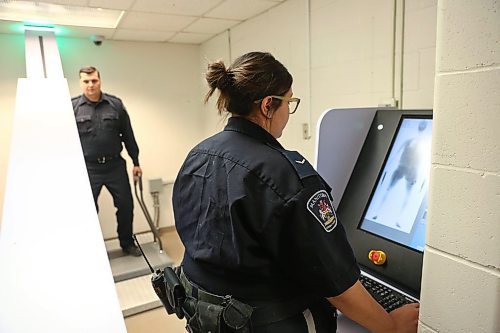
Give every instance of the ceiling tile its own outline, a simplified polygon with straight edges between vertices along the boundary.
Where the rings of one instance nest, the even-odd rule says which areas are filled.
[[[88,27],[66,26],[56,25],[55,29],[55,33],[57,37],[79,38],[88,38],[93,35],[101,35],[105,37],[105,39],[109,39],[114,35],[115,29],[98,28],[92,27]],[[0,20],[0,33],[11,34],[24,34],[23,23],[19,22]]]
[[[59,4],[63,5],[78,6],[87,6],[87,0],[43,0],[41,1],[31,1],[29,2],[46,3]]]
[[[63,22],[67,25],[56,24],[56,35],[64,37],[89,38],[93,35],[102,35],[109,39],[143,41],[169,41],[179,43],[199,44],[226,30],[235,26],[244,21],[280,4],[287,0],[32,0],[33,3],[43,4],[40,8],[51,6],[45,4],[60,4],[68,8],[79,7],[87,7],[88,12],[99,8],[117,11],[122,9],[124,12],[116,29],[95,28],[91,27],[86,28],[71,26],[79,19],[79,14],[71,12],[63,17],[71,19]],[[22,22],[0,21],[0,33],[23,33]],[[10,1],[0,0],[0,4],[5,2],[22,3],[25,1]],[[42,14],[47,19],[51,13]],[[84,18],[84,22],[90,21]]]
[[[102,8],[115,9],[125,10],[129,9],[134,1],[135,0],[90,0],[89,2],[89,6],[94,7]]]
[[[199,16],[210,10],[222,2],[222,0],[152,0],[136,0],[132,8],[134,11],[138,11],[171,14],[193,16]]]
[[[143,30],[135,30],[121,29],[117,29],[117,30],[113,37],[113,40],[141,41],[156,42],[163,42],[167,40],[172,37],[176,33],[172,32],[159,31]]]
[[[205,18],[200,18],[183,30],[183,32],[204,33],[210,33],[217,34],[230,28],[240,23],[242,21],[232,20],[221,19]]]
[[[64,37],[79,38],[89,38],[89,44],[90,42],[90,36],[95,35],[101,35],[105,37],[105,39],[110,39],[113,35],[116,29],[95,28],[83,27],[69,26],[65,26],[60,29],[56,29],[56,36]]]
[[[123,12],[118,10],[104,9],[100,9],[83,6],[65,5],[49,3],[43,3],[19,1],[0,2],[0,17],[5,20],[10,20],[23,22],[28,22],[32,24],[54,25],[81,26],[107,28],[115,28],[121,17]]]
[[[122,19],[118,27],[117,28],[161,31],[175,31],[183,29],[195,20],[196,17],[167,15],[163,14],[140,13],[136,12],[128,12]]]
[[[178,43],[199,44],[213,37],[214,35],[215,34],[210,34],[188,33],[184,33],[182,32],[177,34],[172,38],[168,40],[169,42]]]
[[[226,0],[218,6],[204,15],[205,17],[218,18],[232,19],[239,20],[245,20],[265,11],[279,4],[279,3],[271,1],[259,0],[246,1],[236,0]]]

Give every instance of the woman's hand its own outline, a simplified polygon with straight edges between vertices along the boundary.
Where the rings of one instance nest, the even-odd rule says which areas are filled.
[[[408,304],[401,307],[390,312],[389,314],[391,318],[394,322],[396,326],[396,333],[413,333],[417,332],[417,328],[419,312],[419,303],[411,303],[413,304]]]

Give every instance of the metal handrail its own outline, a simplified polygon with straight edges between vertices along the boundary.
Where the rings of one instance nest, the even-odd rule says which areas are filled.
[[[134,177],[134,189],[135,195],[144,214],[147,222],[149,225],[152,232],[154,236],[154,241],[156,242],[157,241],[159,245],[160,251],[161,254],[163,252],[163,248],[162,244],[158,230],[152,220],[148,210],[144,202],[143,193],[142,175],[138,175],[140,176]],[[139,184],[140,194],[140,198],[137,191],[137,184]],[[159,212],[157,216],[159,217]]]

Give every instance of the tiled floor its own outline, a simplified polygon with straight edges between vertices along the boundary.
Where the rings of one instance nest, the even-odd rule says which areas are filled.
[[[124,318],[128,333],[182,333],[186,332],[185,328],[185,320],[180,320],[174,315],[168,315],[163,307],[155,309]],[[179,264],[182,259],[184,248],[174,228],[169,228],[165,230],[162,230],[161,235],[162,243],[168,256],[174,261],[175,265]]]

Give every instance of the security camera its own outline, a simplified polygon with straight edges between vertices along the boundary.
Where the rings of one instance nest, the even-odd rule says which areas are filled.
[[[91,38],[92,42],[97,46],[101,46],[105,38],[103,35],[93,35]]]

